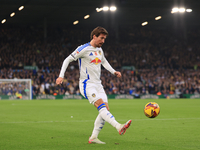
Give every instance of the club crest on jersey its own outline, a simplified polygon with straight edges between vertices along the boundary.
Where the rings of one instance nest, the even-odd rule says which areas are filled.
[[[101,51],[99,51],[100,56],[101,55]]]
[[[97,65],[97,64],[101,63],[101,60],[100,59],[96,57],[95,59],[91,60],[90,64],[91,63],[93,63]]]

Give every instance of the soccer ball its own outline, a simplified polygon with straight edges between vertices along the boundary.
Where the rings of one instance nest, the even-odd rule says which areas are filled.
[[[155,118],[157,115],[158,117],[158,115],[160,112],[160,108],[158,104],[154,102],[150,102],[146,104],[144,108],[144,113],[147,117],[151,118]]]

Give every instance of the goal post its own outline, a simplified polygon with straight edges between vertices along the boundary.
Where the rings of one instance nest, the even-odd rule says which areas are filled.
[[[32,98],[32,80],[30,79],[0,79],[0,100],[7,99],[16,99],[31,100]]]

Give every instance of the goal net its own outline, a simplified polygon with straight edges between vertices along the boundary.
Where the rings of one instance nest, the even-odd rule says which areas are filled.
[[[32,98],[32,90],[31,79],[0,79],[0,100],[7,99],[16,99],[31,100]]]

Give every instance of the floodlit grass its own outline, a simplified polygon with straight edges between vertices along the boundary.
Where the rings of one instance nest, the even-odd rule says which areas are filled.
[[[118,133],[110,124],[106,123],[99,135],[99,139],[107,143],[104,145],[88,144],[88,139],[91,134],[93,128],[93,124],[98,112],[95,107],[86,100],[34,100],[30,101],[26,100],[7,100],[0,101],[0,150],[94,150],[121,150],[125,149],[130,150],[148,150],[152,149],[157,150],[191,150],[200,149],[200,99],[159,99],[155,100],[151,99],[145,100],[138,99],[136,100],[109,100],[110,111],[120,123],[124,123],[130,119],[134,120],[125,135],[121,136]],[[146,117],[143,112],[143,109],[146,103],[151,101],[155,101],[160,105],[161,111],[157,118],[151,119]]]

